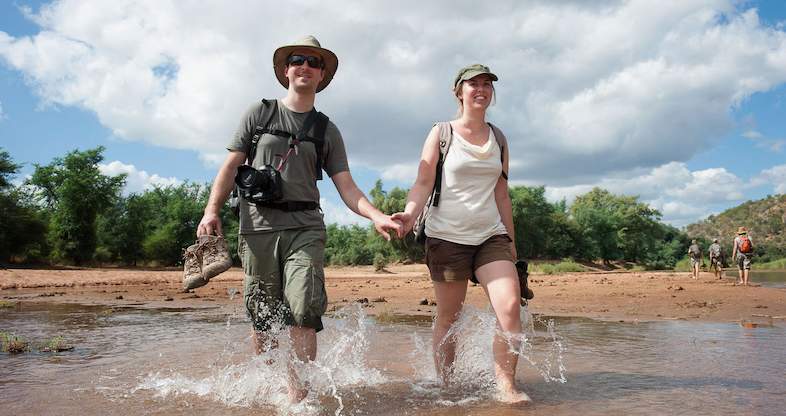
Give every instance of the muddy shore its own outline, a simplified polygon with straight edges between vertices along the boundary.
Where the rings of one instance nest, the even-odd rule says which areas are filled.
[[[763,322],[786,323],[786,289],[751,286],[735,286],[733,279],[715,280],[711,274],[703,272],[699,280],[691,279],[689,273],[665,272],[586,272],[555,275],[531,274],[530,281],[536,297],[530,303],[529,310],[533,313],[558,316],[578,316],[606,320],[639,321],[680,319],[713,322]],[[242,270],[234,268],[214,279],[206,286],[184,294],[180,287],[182,270],[153,271],[147,270],[102,268],[96,269],[0,269],[0,300],[15,302],[39,301],[156,307],[217,307],[221,310],[242,307]],[[348,303],[361,302],[369,314],[433,316],[436,310],[431,283],[424,265],[395,265],[382,272],[375,272],[372,267],[326,268],[326,281],[330,312]],[[484,308],[487,302],[481,286],[468,287],[467,303]]]

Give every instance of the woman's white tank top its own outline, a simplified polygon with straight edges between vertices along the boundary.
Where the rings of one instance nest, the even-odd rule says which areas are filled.
[[[429,208],[425,231],[427,236],[466,245],[479,245],[492,236],[507,233],[501,219],[494,195],[495,187],[502,171],[500,149],[491,127],[487,142],[481,146],[472,145],[454,130],[451,144],[443,165],[442,189],[439,206]]]

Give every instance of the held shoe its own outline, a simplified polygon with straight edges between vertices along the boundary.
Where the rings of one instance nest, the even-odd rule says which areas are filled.
[[[231,257],[228,250],[227,244],[223,237],[211,235],[205,235],[199,237],[196,243],[188,247],[184,253],[184,277],[183,284],[184,290],[191,290],[206,285],[210,279],[227,270],[231,267],[232,263]]]
[[[196,243],[186,248],[184,252],[184,269],[183,286],[185,291],[206,285],[208,281],[202,278],[202,252],[200,244]]]
[[[524,260],[518,260],[515,264],[519,279],[520,286],[521,292],[522,303],[523,303],[534,298],[534,293],[528,286],[528,263]]]
[[[207,235],[199,237],[200,245],[203,247],[202,252],[202,279],[208,280],[228,270],[232,265],[232,261],[226,241],[222,236]]]

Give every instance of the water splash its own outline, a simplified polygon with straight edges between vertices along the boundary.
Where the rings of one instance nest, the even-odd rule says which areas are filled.
[[[167,374],[160,372],[146,376],[135,390],[152,390],[157,397],[164,398],[182,395],[194,395],[230,406],[258,406],[272,409],[279,414],[314,414],[324,411],[320,397],[332,398],[338,404],[334,414],[339,415],[343,411],[345,390],[358,386],[371,386],[387,382],[381,371],[369,367],[366,357],[375,329],[372,321],[368,319],[360,305],[351,305],[340,309],[319,336],[319,353],[315,361],[303,363],[293,357],[287,326],[277,324],[268,332],[267,343],[279,347],[270,349],[257,356],[249,356],[247,347],[253,343],[250,336],[244,340],[244,347],[227,343],[205,375],[186,374],[181,368]],[[310,386],[308,397],[299,404],[293,405],[289,403],[287,392],[288,369],[291,365],[302,384]]]
[[[482,310],[466,304],[457,320],[448,332],[447,336],[456,339],[456,352],[454,364],[451,370],[451,386],[447,388],[441,387],[433,365],[431,346],[424,337],[412,334],[413,349],[410,355],[412,359],[412,371],[414,375],[413,392],[420,394],[439,394],[434,389],[442,389],[445,395],[463,397],[457,400],[476,400],[472,397],[465,397],[467,392],[471,391],[483,397],[491,397],[495,392],[496,383],[493,362],[492,339],[499,331],[494,313],[490,308]],[[524,307],[521,312],[522,326],[522,334],[502,333],[512,347],[511,351],[516,353],[520,358],[520,362],[528,363],[538,371],[545,381],[565,383],[567,379],[563,355],[566,349],[564,341],[557,333],[553,319],[544,320],[531,314]],[[446,405],[456,405],[457,401],[448,400],[443,397],[437,401]],[[423,357],[428,357],[428,362],[424,361]]]

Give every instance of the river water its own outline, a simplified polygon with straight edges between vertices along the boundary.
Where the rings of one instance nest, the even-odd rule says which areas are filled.
[[[517,380],[535,402],[529,407],[503,405],[493,399],[490,341],[494,319],[489,311],[469,308],[460,321],[459,382],[447,390],[437,384],[430,358],[430,320],[402,316],[379,323],[366,316],[359,305],[345,308],[326,320],[326,329],[319,334],[319,355],[314,363],[300,365],[314,392],[302,405],[287,405],[285,391],[286,342],[278,351],[258,358],[252,355],[248,320],[241,313],[212,309],[153,309],[25,302],[12,309],[0,310],[0,329],[36,341],[60,335],[76,346],[72,351],[57,353],[31,352],[13,355],[0,352],[0,409],[2,414],[61,415],[149,414],[154,415],[276,415],[280,414],[351,415],[602,415],[610,414],[643,415],[687,414],[696,415],[759,415],[786,414],[786,322],[775,320],[774,324],[748,328],[735,324],[716,324],[676,321],[622,323],[573,318],[532,317],[523,313],[529,328]]]

